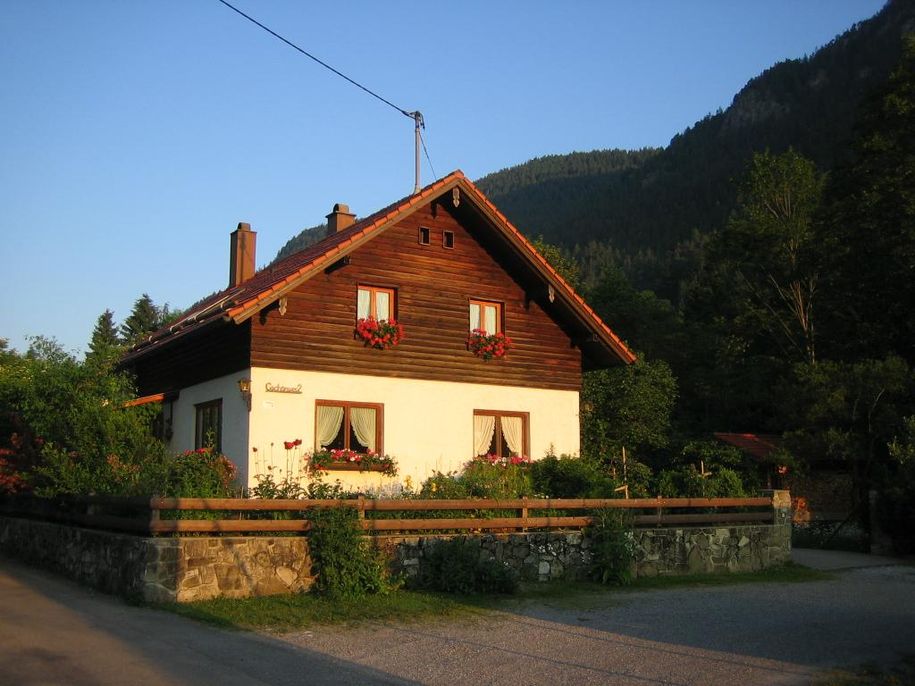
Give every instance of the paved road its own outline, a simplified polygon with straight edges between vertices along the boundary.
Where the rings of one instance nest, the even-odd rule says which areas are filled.
[[[369,623],[356,628],[324,627],[279,637],[219,631],[158,611],[127,606],[54,577],[4,560],[0,566],[0,684],[318,684],[323,683],[540,684],[803,684],[824,667],[893,661],[915,650],[915,566],[863,566],[876,561],[868,557],[834,557],[817,561],[817,565],[839,570],[833,580],[799,584],[762,584],[607,594],[576,602],[575,607],[532,605],[470,620],[405,624]]]

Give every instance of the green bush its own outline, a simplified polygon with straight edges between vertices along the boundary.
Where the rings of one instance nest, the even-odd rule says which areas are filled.
[[[363,535],[359,526],[358,513],[354,507],[335,507],[313,510],[308,514],[312,525],[309,535],[309,543],[315,577],[315,591],[332,599],[357,599],[368,594],[385,593],[391,589],[384,560],[379,552],[373,549]]]
[[[915,416],[904,418],[901,437],[896,437],[888,447],[892,462],[887,466],[880,482],[879,496],[877,502],[877,520],[882,530],[892,537],[895,552],[902,554],[915,554]]]
[[[659,475],[657,481],[657,493],[665,497],[713,498],[734,497],[745,497],[746,493],[741,476],[735,470],[725,467],[717,467],[712,470],[710,476],[703,477],[695,465],[689,464],[673,469],[663,470]]]
[[[445,473],[435,471],[433,475],[424,481],[420,487],[419,498],[424,499],[464,499],[469,497],[469,492],[459,475],[453,472]]]
[[[745,459],[742,453],[734,447],[711,441],[692,441],[685,445],[671,467],[660,472],[656,481],[656,492],[665,497],[719,498],[728,497],[746,497],[749,491],[756,490],[755,487],[748,488],[745,479],[753,487],[754,477],[746,468]],[[700,471],[700,465],[706,469],[705,477]]]
[[[477,593],[488,594],[498,593],[505,594],[515,593],[518,588],[518,578],[514,571],[492,558],[481,558],[481,549],[478,541],[461,537],[448,540],[440,540],[427,546],[419,572],[410,582],[410,586],[414,588],[466,595]]]
[[[19,490],[32,490],[41,495],[102,493],[109,494],[142,495],[154,492],[161,483],[167,459],[165,446],[151,435],[150,425],[156,409],[152,406],[125,407],[125,402],[135,397],[130,378],[92,364],[80,363],[52,340],[35,337],[27,354],[6,353],[0,356],[0,432],[4,461],[4,483]]]
[[[619,485],[603,467],[595,461],[577,457],[548,455],[542,459],[533,462],[530,467],[530,472],[533,488],[537,494],[553,498],[609,498],[616,497],[615,489]]]
[[[586,532],[591,541],[592,569],[593,578],[601,583],[611,585],[628,585],[633,579],[633,564],[635,557],[635,546],[629,513],[623,510],[613,509],[602,509],[592,512],[593,522]]]
[[[491,463],[485,459],[475,459],[466,464],[460,478],[470,497],[498,499],[512,499],[534,495],[530,474],[530,467],[526,464],[513,464]]]
[[[534,495],[534,491],[530,474],[530,467],[527,463],[515,464],[498,462],[493,463],[484,458],[472,460],[466,464],[460,473],[451,472],[446,474],[438,472],[422,483],[418,497],[428,499],[463,499],[467,498],[512,499]]]
[[[164,495],[175,497],[224,498],[236,495],[232,486],[236,473],[236,467],[228,458],[212,448],[202,448],[195,450],[189,450],[177,455],[167,463],[167,472]]]

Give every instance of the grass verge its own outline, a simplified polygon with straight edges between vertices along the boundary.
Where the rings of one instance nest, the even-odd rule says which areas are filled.
[[[701,574],[682,576],[644,577],[636,579],[627,589],[636,590],[660,589],[677,587],[706,586],[718,586],[751,583],[775,582],[784,583],[793,583],[828,580],[835,577],[831,574],[789,562],[782,566],[765,569],[753,572],[726,574]]]
[[[855,668],[830,670],[817,677],[812,682],[814,686],[902,686],[908,684],[915,684],[915,655],[908,655],[895,665],[887,667],[866,664]]]
[[[311,594],[302,594],[241,599],[218,599],[182,604],[158,604],[154,606],[198,621],[226,628],[283,632],[328,624],[355,623],[361,621],[416,621],[439,618],[457,618],[466,619],[482,616],[493,610],[511,611],[538,604],[570,608],[610,604],[622,592],[769,582],[790,583],[830,579],[831,575],[794,564],[752,573],[640,578],[627,587],[610,587],[591,582],[523,583],[519,594],[511,596],[458,596],[419,591],[397,590],[385,595],[368,596],[359,600],[333,601]]]
[[[372,620],[414,621],[423,619],[447,617],[470,617],[482,613],[495,602],[488,597],[461,597],[435,593],[399,590],[383,595],[370,595],[357,600],[333,600],[308,593],[238,599],[222,598],[191,603],[154,604],[155,608],[166,610],[191,619],[226,628],[260,630],[275,632],[286,632],[318,625],[351,623]]]

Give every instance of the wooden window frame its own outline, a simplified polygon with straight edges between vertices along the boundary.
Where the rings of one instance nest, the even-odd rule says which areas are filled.
[[[365,284],[357,284],[357,319],[359,318],[358,307],[358,297],[359,291],[367,291],[370,293],[369,302],[369,316],[377,321],[377,303],[376,296],[380,291],[389,294],[390,308],[390,315],[389,320],[397,320],[397,288],[376,286]]]
[[[384,455],[384,404],[352,401],[343,401],[319,399],[315,401],[314,436],[315,450],[321,450],[321,446],[317,445],[317,408],[323,406],[344,407],[343,425],[344,437],[344,449],[353,449],[349,447],[351,427],[350,418],[350,408],[373,408],[376,412],[376,444],[375,453]]]
[[[427,246],[431,245],[431,234],[432,230],[427,227],[420,227],[418,230],[418,243],[421,245]]]
[[[501,454],[502,438],[502,434],[500,418],[505,416],[510,417],[518,417],[522,419],[523,425],[523,456],[530,457],[530,412],[505,411],[497,410],[473,409],[473,416],[483,415],[496,417],[494,437],[496,444],[497,454]],[[472,446],[471,453],[475,452],[475,446]]]
[[[442,245],[444,249],[448,249],[450,250],[454,249],[455,241],[455,235],[454,231],[444,230],[442,236]]]
[[[202,426],[201,417],[209,410],[216,408],[217,412],[217,429],[215,432],[215,443],[214,447],[217,452],[222,453],[222,447],[221,443],[223,430],[223,403],[222,398],[212,400],[195,404],[195,449],[206,448],[207,446],[205,427]]]
[[[482,329],[485,318],[483,315],[483,308],[495,306],[497,310],[496,319],[497,331],[487,331],[487,335],[493,335],[504,331],[504,307],[503,303],[498,301],[484,300],[471,298],[468,303],[468,316],[469,330],[471,331],[478,328]],[[470,314],[470,307],[477,304],[480,308],[481,316],[476,325],[469,320]]]

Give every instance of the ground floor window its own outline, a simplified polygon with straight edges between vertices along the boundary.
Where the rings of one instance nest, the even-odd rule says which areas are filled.
[[[222,420],[222,399],[217,399],[195,405],[196,414],[195,433],[195,448],[214,447],[217,452],[221,452]]]
[[[383,405],[379,404],[323,400],[317,400],[316,405],[315,432],[315,448],[319,450],[324,449],[344,449],[359,452],[383,452]]]
[[[524,456],[529,456],[529,413],[488,410],[474,410],[474,455],[478,456],[487,455],[496,455],[501,457]]]

